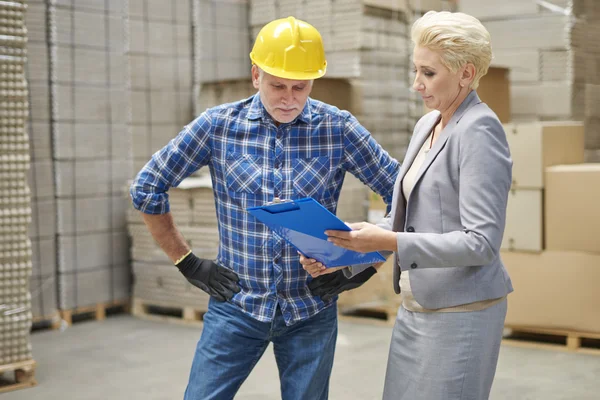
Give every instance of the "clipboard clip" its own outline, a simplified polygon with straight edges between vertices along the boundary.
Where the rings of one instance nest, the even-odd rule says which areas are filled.
[[[273,201],[266,203],[264,210],[271,214],[276,214],[291,211],[298,210],[301,208],[292,200],[286,199],[282,199],[275,197]]]
[[[274,204],[288,203],[293,201],[289,199],[281,199],[278,197],[274,197],[273,201],[265,203],[264,205],[267,206],[276,205]]]

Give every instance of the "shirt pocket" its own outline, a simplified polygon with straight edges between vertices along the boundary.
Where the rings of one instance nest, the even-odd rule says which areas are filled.
[[[318,157],[294,159],[293,164],[294,177],[293,180],[294,192],[297,197],[312,197],[316,199],[324,197],[331,171],[330,160],[328,156],[318,156]]]
[[[255,193],[259,192],[262,186],[262,158],[250,154],[232,153],[228,153],[226,167],[226,179],[229,190],[236,193]]]

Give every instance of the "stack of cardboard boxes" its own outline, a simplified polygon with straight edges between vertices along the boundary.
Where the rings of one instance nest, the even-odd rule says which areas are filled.
[[[597,40],[600,35],[600,13],[597,2],[588,0],[557,0],[535,1],[509,0],[460,0],[459,9],[480,19],[490,33],[494,52],[493,65],[507,67],[511,70],[511,113],[513,121],[546,120],[584,120],[586,133],[586,162],[600,162],[600,116],[598,112],[600,93],[600,48]]]
[[[249,56],[251,45],[248,10],[248,0],[193,0],[193,17],[195,57],[195,82],[201,85],[205,83],[235,80],[248,77],[250,64]]]
[[[596,284],[600,278],[600,213],[596,210],[600,200],[600,164],[588,164],[577,163],[566,165],[555,165],[544,168],[543,208],[540,213],[541,205],[534,208],[527,206],[531,211],[526,213],[521,211],[521,220],[514,218],[511,224],[507,224],[507,231],[522,232],[519,236],[543,237],[543,247],[538,252],[512,251],[502,251],[502,258],[513,281],[515,292],[510,295],[506,324],[515,327],[549,328],[582,332],[600,333],[600,312],[597,307],[600,297]],[[563,150],[579,153],[583,157],[582,141],[575,138],[573,146],[563,142]],[[539,213],[544,217],[538,222]],[[547,155],[552,156],[551,149]]]
[[[49,67],[50,59],[48,40],[47,8],[45,2],[40,0],[36,2],[29,2],[25,17],[28,33],[26,75],[29,93],[29,111],[27,127],[31,164],[28,173],[28,182],[31,192],[32,221],[28,233],[32,246],[32,260],[33,272],[30,281],[32,300],[32,312],[34,320],[58,320],[56,253],[56,203],[54,185],[54,163],[52,151],[50,83]]]
[[[544,248],[543,243],[544,197],[546,185],[544,174],[547,167],[560,164],[569,164],[582,163],[584,158],[583,146],[584,140],[584,130],[583,123],[577,122],[532,122],[530,123],[510,123],[504,125],[513,160],[513,183],[509,194],[506,226],[502,249],[509,250],[541,252]]]
[[[128,8],[126,12],[128,24],[129,46],[127,50],[127,59],[129,64],[130,89],[132,144],[134,162],[133,173],[138,172],[154,153],[165,145],[183,129],[193,118],[192,102],[193,64],[192,1],[128,0]]]
[[[130,273],[125,219],[126,205],[121,196],[122,186],[132,174],[131,139],[129,125],[130,111],[126,81],[127,76],[125,8],[125,1],[98,2],[58,0],[47,4],[50,58],[49,62],[52,126],[54,178],[57,217],[56,224],[58,256],[58,300],[61,311],[125,300],[129,297]]]
[[[154,240],[143,222],[142,215],[131,206],[128,217],[128,228],[132,241],[132,250],[133,270],[135,278],[133,288],[134,304],[146,304],[158,306],[180,308],[191,307],[199,311],[206,311],[208,306],[208,295],[188,282]],[[219,241],[217,222],[211,182],[209,174],[204,176],[187,178],[177,187],[169,190],[169,200],[173,217],[178,228],[196,255],[203,258],[216,259]],[[142,309],[134,305],[134,313]]]

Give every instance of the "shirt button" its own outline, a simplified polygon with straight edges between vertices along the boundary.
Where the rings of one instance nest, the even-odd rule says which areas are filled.
[[[409,233],[415,232],[415,231],[414,227],[410,226],[407,228],[407,232],[411,232]]]
[[[276,137],[277,139],[281,139],[282,134],[280,133],[282,132],[277,132]]]
[[[411,266],[412,269],[414,269],[418,267],[419,266],[415,263],[412,263]]]
[[[275,168],[278,169],[280,168],[280,163],[279,162],[275,162]]]

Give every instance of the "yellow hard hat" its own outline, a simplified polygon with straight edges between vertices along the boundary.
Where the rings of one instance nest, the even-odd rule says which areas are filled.
[[[282,78],[296,80],[310,80],[319,78],[325,75],[327,64],[321,35],[312,25],[292,17],[271,21],[261,29],[254,44],[250,57],[253,63],[269,74]]]

